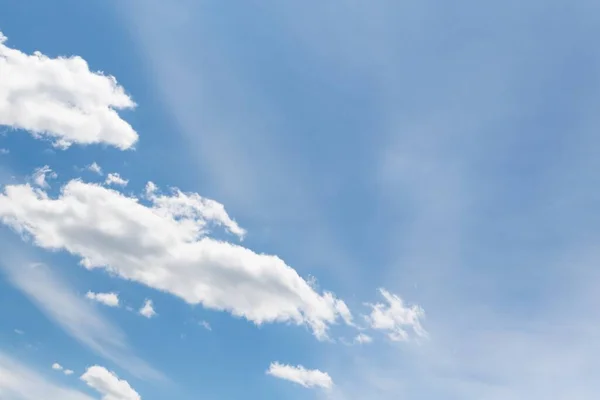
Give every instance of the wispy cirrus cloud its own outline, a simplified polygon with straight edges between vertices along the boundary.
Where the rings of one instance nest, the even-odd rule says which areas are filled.
[[[331,212],[326,206],[333,203],[332,198],[341,196],[341,170],[353,169],[352,155],[347,154],[324,158],[337,170],[325,169],[298,154],[295,139],[309,132],[316,137],[329,127],[314,122],[307,127],[290,122],[298,119],[311,120],[303,115],[295,119],[281,114],[280,103],[282,98],[263,88],[271,88],[271,84],[248,72],[261,66],[246,67],[236,59],[238,49],[234,43],[224,41],[220,47],[210,39],[220,35],[211,30],[215,27],[202,5],[185,0],[168,3],[152,0],[115,4],[118,14],[138,44],[156,77],[152,82],[162,94],[165,108],[176,122],[178,142],[195,174],[203,177],[203,187],[251,225],[259,227],[254,235],[277,246],[313,268],[321,267],[325,274],[335,270],[337,281],[357,280],[353,274],[361,273],[355,258],[349,256],[330,220]],[[299,74],[295,71],[276,71],[276,79],[292,83]],[[315,102],[305,101],[301,104],[320,117],[323,109],[336,110],[329,104],[320,109]],[[336,152],[332,142],[316,140],[322,146],[328,146],[319,153]],[[210,111],[198,112],[190,103]],[[303,250],[289,244],[303,242]],[[232,18],[239,18],[238,11],[232,9]],[[161,29],[156,24],[156,20],[161,20]],[[289,80],[285,73],[294,74]],[[245,35],[235,30],[234,35]]]
[[[136,376],[148,379],[165,379],[163,375],[136,356],[129,346],[125,334],[108,320],[92,305],[72,290],[69,285],[48,266],[40,263],[31,263],[27,258],[15,253],[4,253],[0,259],[0,263],[5,271],[10,282],[21,291],[52,321],[62,328],[68,334],[98,354],[126,369]]]
[[[94,400],[94,398],[80,391],[62,386],[54,383],[47,379],[41,374],[17,360],[7,355],[0,352],[0,397],[4,400],[37,400],[41,399],[52,400]]]

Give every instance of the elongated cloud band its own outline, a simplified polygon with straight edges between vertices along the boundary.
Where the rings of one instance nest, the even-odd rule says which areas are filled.
[[[145,195],[146,206],[140,198],[127,197],[119,192],[99,185],[73,180],[63,186],[58,197],[52,198],[43,190],[26,184],[6,186],[4,194],[0,195],[0,219],[17,231],[31,235],[39,247],[55,250],[62,249],[80,257],[85,268],[104,268],[122,277],[177,296],[191,304],[201,304],[208,308],[224,310],[258,324],[269,322],[289,322],[308,325],[319,339],[326,338],[328,327],[340,317],[349,323],[351,315],[345,304],[328,292],[320,294],[292,268],[275,256],[256,253],[244,247],[208,237],[211,227],[222,226],[230,233],[241,238],[246,233],[228,215],[221,204],[192,193],[184,193],[175,189],[171,195],[160,194],[154,184],[148,183]]]

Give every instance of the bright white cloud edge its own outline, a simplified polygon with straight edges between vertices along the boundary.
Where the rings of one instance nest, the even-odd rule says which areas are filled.
[[[101,366],[95,365],[88,368],[84,374],[79,378],[89,386],[94,389],[102,395],[102,400],[141,400],[141,396],[131,386],[126,380],[120,378],[114,373]]]
[[[316,387],[324,389],[331,389],[334,385],[331,377],[325,372],[315,369],[313,370],[307,369],[300,365],[296,366],[282,364],[278,362],[272,362],[266,373],[277,378],[289,381],[300,385],[307,388],[314,388]]]
[[[89,269],[103,268],[124,278],[145,284],[150,287],[176,295],[191,304],[201,304],[208,308],[228,311],[258,324],[269,322],[289,322],[308,325],[319,339],[327,338],[328,327],[340,318],[349,323],[352,318],[347,306],[330,292],[319,293],[293,269],[276,256],[256,253],[244,247],[208,237],[212,226],[222,226],[230,233],[242,238],[246,233],[227,213],[222,204],[193,193],[184,193],[174,188],[170,195],[162,195],[154,184],[148,183],[144,198],[127,197],[118,191],[79,180],[71,180],[62,187],[59,195],[54,199],[41,189],[26,184],[5,186],[4,194],[0,195],[0,219],[19,233],[31,235],[35,244],[49,250],[65,250],[80,257],[82,265]]]
[[[120,301],[117,293],[112,292],[104,293],[95,293],[89,290],[86,294],[86,298],[93,301],[103,304],[110,307],[120,307]]]
[[[6,46],[7,39],[0,31],[0,124],[30,132],[33,136],[52,140],[55,146],[65,148],[73,144],[104,144],[123,149],[131,149],[138,139],[138,135],[132,127],[117,114],[116,110],[134,108],[135,104],[113,77],[90,71],[87,62],[79,56],[50,58],[37,51],[30,55]]]

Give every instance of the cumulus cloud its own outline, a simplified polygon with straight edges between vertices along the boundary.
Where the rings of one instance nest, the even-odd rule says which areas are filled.
[[[421,307],[414,305],[409,307],[405,306],[404,301],[398,296],[390,293],[384,289],[379,290],[388,304],[377,303],[368,305],[372,308],[370,315],[365,317],[371,328],[378,330],[386,331],[390,339],[394,341],[405,341],[409,339],[409,334],[406,329],[411,329],[418,337],[427,337],[427,332],[422,328],[421,321],[425,314]]]
[[[86,168],[90,171],[99,175],[102,175],[103,173],[102,168],[95,162],[93,162],[93,163],[87,166]]]
[[[117,114],[116,110],[134,108],[135,104],[113,77],[90,71],[88,63],[78,56],[50,58],[37,51],[30,55],[6,46],[6,38],[0,31],[0,124],[27,131],[36,137],[50,138],[56,146],[65,148],[74,143],[83,145],[92,144],[106,144],[122,149],[130,149],[136,142],[139,136],[132,127]]]
[[[119,379],[117,375],[103,367],[95,365],[87,369],[87,371],[79,378],[82,380],[90,387],[94,389],[102,395],[102,400],[140,400],[141,396],[134,390],[126,380]]]
[[[331,389],[333,386],[333,380],[328,374],[319,370],[309,370],[300,365],[296,366],[286,365],[276,362],[272,363],[267,371],[267,374],[278,378],[296,383],[304,387],[309,388],[319,387],[325,389]]]
[[[120,174],[116,173],[109,173],[105,181],[105,184],[110,185],[114,185],[121,186],[123,187],[127,185],[129,181],[121,177]]]
[[[74,372],[75,371],[68,369],[66,369],[62,372],[66,375],[69,376],[73,374]]]
[[[149,319],[157,315],[156,311],[154,309],[152,300],[147,299],[146,301],[145,299],[144,305],[140,308],[139,313],[141,315]]]
[[[0,352],[0,398],[8,400],[95,400],[86,394],[75,390],[62,387],[47,380],[38,373],[20,362]]]
[[[103,304],[110,307],[119,307],[120,304],[118,294],[113,292],[105,293],[96,293],[89,291],[86,294],[86,298]]]
[[[345,319],[351,318],[345,304],[329,292],[319,293],[293,269],[277,256],[256,253],[245,247],[208,237],[209,228],[216,225],[241,238],[246,232],[228,216],[223,205],[193,193],[184,193],[176,189],[169,195],[160,194],[155,185],[149,182],[144,198],[150,204],[144,204],[141,199],[128,197],[117,191],[99,185],[73,180],[63,186],[59,195],[53,198],[43,191],[26,184],[6,186],[0,197],[0,219],[21,234],[29,234],[38,246],[51,250],[65,250],[81,258],[81,264],[87,268],[103,268],[122,277],[177,296],[191,304],[201,304],[208,308],[227,311],[258,324],[269,322],[289,322],[310,327],[318,338],[325,339],[329,325],[335,323],[341,315]]]
[[[55,179],[57,178],[57,174],[51,170],[49,166],[46,165],[36,169],[32,176],[32,180],[34,184],[42,188],[48,188],[50,185],[46,182],[48,178]]]
[[[359,344],[368,344],[372,342],[374,340],[370,336],[363,333],[359,333],[354,339],[354,343]]]

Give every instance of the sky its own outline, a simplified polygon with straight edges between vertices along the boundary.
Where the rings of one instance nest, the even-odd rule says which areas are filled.
[[[598,3],[587,0],[545,0],[489,2],[425,0],[358,2],[289,1],[7,0],[0,11],[0,392],[1,400],[317,399],[321,400],[464,399],[468,400],[595,399],[600,388],[595,372],[600,366],[600,271],[600,156],[600,53],[595,43],[600,34]]]

